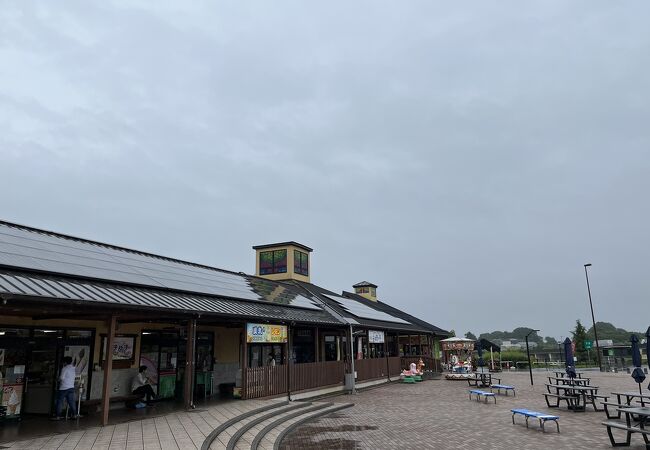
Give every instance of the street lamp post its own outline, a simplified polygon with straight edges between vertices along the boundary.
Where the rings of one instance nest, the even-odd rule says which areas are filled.
[[[531,334],[541,330],[531,330],[525,337],[526,346],[528,362],[531,386],[533,385],[532,366],[530,356],[529,347],[529,343],[528,339]]]
[[[584,267],[588,292],[590,306],[593,326],[595,339],[596,343],[597,356],[599,368],[600,371],[602,371],[601,355],[595,320],[591,295],[589,281],[587,267],[589,267],[593,264],[589,263],[584,265]]]

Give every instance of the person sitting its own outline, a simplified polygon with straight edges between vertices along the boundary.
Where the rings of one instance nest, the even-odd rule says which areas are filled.
[[[156,396],[150,383],[151,380],[146,376],[147,366],[141,365],[139,368],[139,372],[134,378],[132,384],[132,393],[140,396],[142,400],[146,397],[147,404],[151,404],[152,401]]]

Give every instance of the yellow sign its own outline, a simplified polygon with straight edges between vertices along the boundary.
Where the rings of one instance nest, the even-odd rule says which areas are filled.
[[[287,343],[287,327],[283,325],[255,324],[247,323],[247,342],[252,343]]]

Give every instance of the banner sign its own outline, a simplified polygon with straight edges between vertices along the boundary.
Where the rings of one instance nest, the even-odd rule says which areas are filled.
[[[468,351],[474,350],[474,342],[441,342],[443,351],[466,350],[470,350]]]
[[[260,324],[248,323],[247,326],[247,342],[252,343],[287,343],[287,327],[283,325]]]
[[[368,330],[368,342],[372,344],[375,344],[384,343],[384,332],[382,331]]]

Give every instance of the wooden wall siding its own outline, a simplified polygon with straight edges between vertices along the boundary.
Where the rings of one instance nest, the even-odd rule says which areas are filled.
[[[435,359],[428,356],[414,356],[412,357],[401,357],[401,364],[403,369],[409,369],[411,362],[417,364],[420,358],[425,363],[424,370],[432,370],[435,372],[442,372],[442,367],[440,359]]]
[[[403,368],[401,362],[401,358],[399,357],[388,357],[388,370],[391,377],[394,376],[398,376],[400,375]]]
[[[388,367],[387,358],[377,358],[371,359],[354,360],[355,370],[357,373],[357,381],[376,379],[388,376]]]
[[[342,361],[330,361],[328,362],[322,362],[295,364],[291,366],[290,382],[292,392],[334,385],[341,385],[344,383],[345,363]]]
[[[247,399],[258,398],[279,395],[287,392],[287,365],[277,365],[275,366],[270,366],[250,368],[245,369],[244,384],[244,397]]]

